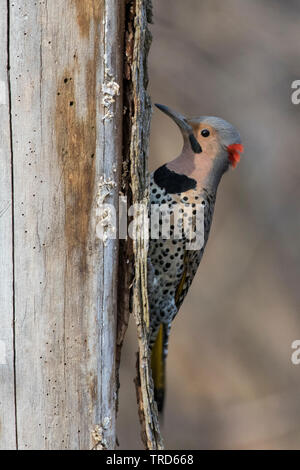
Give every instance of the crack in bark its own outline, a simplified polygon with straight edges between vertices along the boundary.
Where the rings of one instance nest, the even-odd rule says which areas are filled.
[[[124,133],[128,135],[128,141],[124,142],[125,152],[129,161],[130,185],[132,193],[132,204],[143,204],[148,205],[148,170],[147,165],[151,115],[152,111],[150,98],[146,92],[148,82],[147,63],[147,58],[151,42],[151,35],[148,29],[148,22],[152,21],[152,13],[151,0],[128,0],[126,6],[125,56],[124,73],[124,87],[126,99],[125,104],[125,122]],[[148,249],[146,240],[141,236],[132,241],[134,264],[134,275],[131,296],[132,310],[136,321],[138,337],[139,349],[137,356],[137,376],[135,380],[139,414],[142,430],[142,438],[145,448],[151,450],[163,448],[163,442],[159,427],[157,408],[154,398],[148,344],[149,316],[147,286],[147,253]]]
[[[12,323],[13,335],[13,364],[14,386],[14,397],[15,419],[15,429],[16,451],[18,448],[18,439],[17,416],[17,407],[16,384],[16,336],[15,321],[16,317],[15,313],[15,254],[14,249],[15,245],[14,228],[14,220],[15,216],[14,211],[14,159],[13,138],[12,115],[12,100],[11,87],[10,64],[10,2],[7,0],[7,72],[8,94],[9,131],[9,135],[11,151],[11,206],[12,228],[12,293],[13,297],[12,301],[13,309],[13,319]]]

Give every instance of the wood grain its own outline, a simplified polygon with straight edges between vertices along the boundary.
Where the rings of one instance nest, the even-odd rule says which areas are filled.
[[[10,124],[8,77],[7,73],[8,59],[8,39],[7,28],[8,20],[7,1],[0,0],[0,119],[1,124],[0,135],[0,320],[0,443],[0,449],[15,449],[16,445],[14,389],[14,356],[13,333],[13,268],[12,245],[12,186],[11,163]]]
[[[148,27],[148,22],[151,18],[151,0],[135,0],[132,4],[132,10],[128,13],[127,38],[127,77],[131,82],[131,119],[130,160],[132,196],[133,204],[141,204],[147,209],[149,200],[148,187],[148,155],[151,115],[151,102],[146,90],[148,81],[147,70],[147,57],[151,42],[151,37]],[[154,399],[153,387],[148,344],[149,316],[147,285],[147,260],[148,246],[141,227],[133,242],[134,264],[134,278],[132,298],[133,312],[136,321],[138,337],[139,349],[137,360],[137,370],[138,374],[136,380],[137,395],[139,414],[142,430],[142,438],[145,448],[150,450],[163,449],[163,441],[160,430],[156,403]]]
[[[17,433],[19,449],[98,449],[115,447],[115,353],[117,272],[118,240],[108,240],[106,244],[97,237],[96,228],[98,222],[97,207],[102,178],[112,184],[104,202],[116,202],[118,196],[122,132],[122,94],[118,88],[121,82],[122,2],[117,0],[87,1],[57,0],[34,2],[27,0],[10,1],[10,43],[14,192],[15,315]],[[9,234],[5,244],[9,247]]]

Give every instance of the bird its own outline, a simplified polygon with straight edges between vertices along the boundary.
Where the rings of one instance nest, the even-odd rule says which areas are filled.
[[[149,344],[152,374],[154,386],[154,396],[159,414],[163,412],[166,384],[166,362],[171,325],[181,306],[192,282],[202,258],[209,235],[212,222],[218,186],[223,175],[230,167],[235,168],[240,160],[240,155],[244,150],[239,132],[233,125],[221,118],[212,116],[202,116],[189,119],[165,105],[157,104],[155,106],[173,120],[180,129],[183,139],[183,146],[180,155],[160,167],[150,174],[149,196],[151,216],[156,211],[161,211],[161,219],[154,219],[157,224],[151,222],[151,232],[149,236],[148,257]],[[195,214],[202,214],[202,244],[190,250],[191,240],[182,230],[180,239],[177,232],[183,229],[186,214],[191,226],[195,229]],[[163,233],[163,215],[169,224],[167,236]],[[157,234],[152,236],[152,229]],[[195,230],[190,232],[195,235]]]

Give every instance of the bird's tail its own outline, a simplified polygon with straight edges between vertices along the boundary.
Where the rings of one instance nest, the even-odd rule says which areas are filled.
[[[159,413],[162,413],[163,409],[165,393],[165,360],[164,347],[166,331],[166,326],[162,323],[160,326],[151,354],[151,360],[152,376],[154,384],[154,395],[157,405]]]

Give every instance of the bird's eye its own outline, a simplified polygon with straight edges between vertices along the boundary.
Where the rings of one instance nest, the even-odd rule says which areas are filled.
[[[201,135],[204,137],[208,137],[210,134],[209,130],[208,129],[204,129],[201,131]]]

